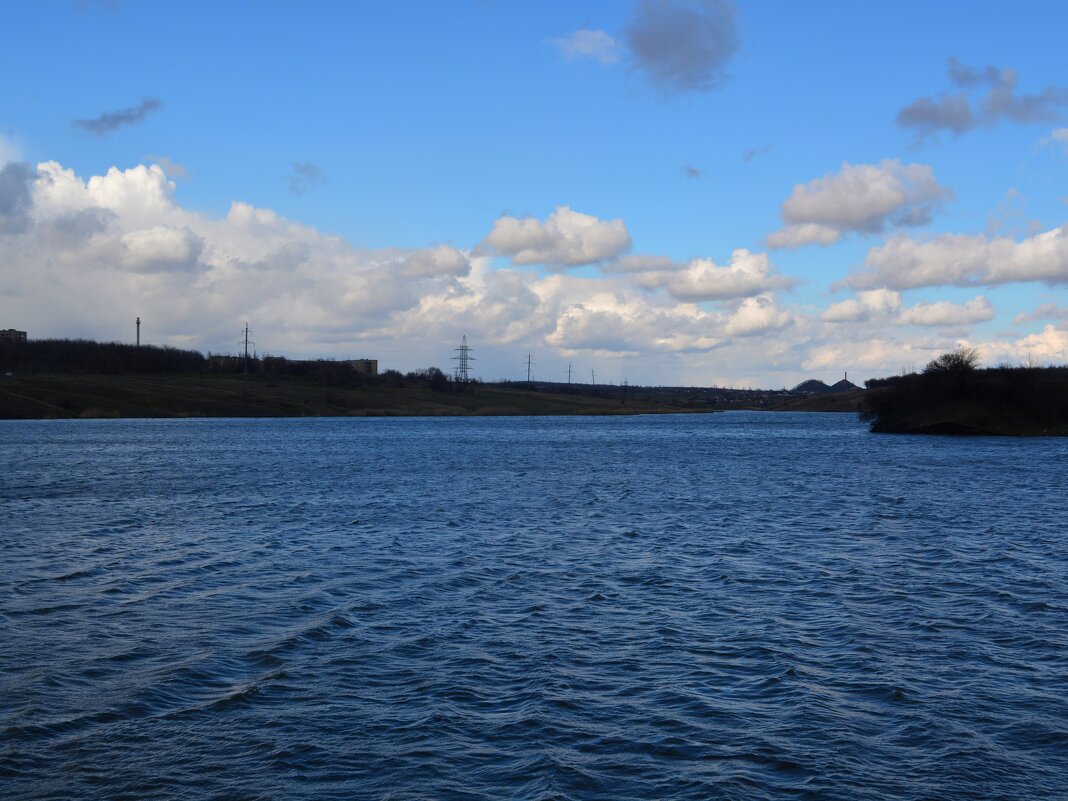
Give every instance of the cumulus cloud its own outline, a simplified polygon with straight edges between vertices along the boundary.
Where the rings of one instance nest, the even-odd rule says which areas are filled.
[[[1036,94],[1017,94],[1019,78],[1015,70],[990,66],[980,69],[963,64],[951,57],[946,68],[951,85],[962,91],[956,93],[944,92],[937,97],[923,97],[911,102],[900,110],[897,116],[897,125],[913,131],[919,141],[947,131],[960,135],[981,126],[990,126],[1004,119],[1022,123],[1060,119],[1062,109],[1068,105],[1068,87],[1049,86]],[[987,90],[981,97],[976,95],[975,90]]]
[[[645,274],[639,284],[647,288],[663,287],[676,299],[689,302],[746,298],[777,289],[789,288],[793,283],[791,279],[776,272],[767,255],[763,253],[754,253],[744,249],[737,249],[732,253],[730,263],[725,266],[718,265],[711,259],[693,259],[685,268],[671,272]]]
[[[884,288],[858,292],[856,297],[833,304],[818,315],[821,321],[834,323],[855,323],[889,318],[900,306],[902,301],[899,293]]]
[[[326,180],[326,176],[317,164],[310,162],[293,162],[292,171],[286,178],[290,192],[297,195],[302,195],[309,190],[321,184]]]
[[[870,250],[861,269],[844,282],[856,288],[885,287],[898,290],[926,286],[950,285],[957,286],[993,285],[1020,282],[1042,281],[1051,284],[1068,283],[1068,226],[1036,234],[1019,241],[1004,237],[944,234],[922,241],[898,234],[884,244]]]
[[[146,97],[137,105],[121,109],[103,112],[95,118],[74,120],[71,126],[85,131],[99,137],[109,134],[122,127],[140,123],[151,113],[161,108],[163,103],[157,98],[153,97]]]
[[[884,333],[865,338],[848,339],[836,338],[827,342],[813,343],[801,361],[802,370],[813,372],[832,370],[861,371],[883,376],[900,372],[916,370],[938,355],[952,348],[953,343],[947,343],[942,338],[912,341]]]
[[[723,341],[722,326],[715,317],[692,306],[656,306],[639,297],[630,296],[624,291],[609,292],[600,291],[579,302],[563,304],[557,316],[555,328],[546,337],[547,342],[569,354],[588,352],[601,355],[635,355],[651,348],[665,352],[685,352],[715,348]]]
[[[214,219],[186,210],[174,201],[174,186],[160,167],[139,166],[82,179],[53,161],[37,165],[28,200],[20,201],[31,223],[5,235],[5,285],[0,292],[0,310],[9,315],[17,308],[26,325],[58,335],[110,337],[115,308],[135,308],[155,321],[154,330],[176,342],[210,348],[229,341],[234,319],[254,318],[261,329],[274,331],[275,348],[293,351],[336,335],[336,331],[353,338],[391,323],[395,315],[417,308],[425,296],[453,292],[471,267],[466,256],[451,246],[409,249],[362,250],[262,209],[235,201],[224,219]]]
[[[790,313],[780,308],[770,294],[744,298],[729,319],[724,329],[725,333],[732,336],[751,336],[781,329],[791,324],[793,318]]]
[[[483,245],[496,255],[508,256],[514,265],[542,264],[565,267],[589,264],[617,257],[631,246],[631,238],[623,221],[619,219],[604,221],[594,216],[576,212],[565,206],[560,206],[543,222],[532,217],[520,218],[502,216],[495,221],[492,231],[484,240]]]
[[[984,361],[988,364],[1010,363],[1023,364],[1062,365],[1068,362],[1068,331],[1048,324],[1038,333],[1029,335],[1012,341],[999,341],[978,343],[976,347],[980,352]]]
[[[847,232],[879,233],[889,226],[915,226],[927,224],[936,210],[952,196],[952,192],[939,184],[930,165],[904,164],[897,160],[885,160],[877,164],[843,164],[838,173],[825,175],[794,187],[792,194],[782,205],[781,213],[787,227],[768,236],[768,246],[779,248],[799,246],[812,243],[832,244]]]
[[[196,268],[203,248],[203,241],[187,227],[180,228],[166,225],[158,225],[150,228],[131,231],[121,236],[120,241],[124,249],[122,263],[128,269],[138,272],[171,271],[188,271]]]
[[[929,303],[921,303],[904,310],[895,321],[902,325],[910,325],[936,327],[964,326],[991,320],[995,315],[994,308],[985,297],[979,296],[962,304],[958,304],[947,301],[940,301]]]
[[[36,170],[24,163],[9,162],[0,167],[0,234],[24,231],[29,224],[29,209],[32,201],[31,190],[31,182],[36,178]]]
[[[739,47],[734,4],[728,0],[641,0],[625,32],[625,37],[635,65],[644,72],[654,87],[667,93],[679,93],[705,91],[722,85],[726,78],[726,66]]]
[[[567,60],[582,59],[589,59],[605,65],[613,64],[619,61],[620,53],[620,47],[616,39],[604,31],[596,29],[580,29],[564,36],[549,40]]]
[[[439,245],[435,247],[423,249],[408,253],[402,251],[399,256],[399,274],[409,277],[420,278],[447,276],[464,276],[470,271],[470,263],[467,257],[454,247],[447,245]]]

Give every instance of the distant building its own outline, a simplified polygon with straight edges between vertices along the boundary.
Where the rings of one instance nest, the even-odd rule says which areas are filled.
[[[0,341],[23,342],[27,341],[27,332],[14,329],[2,329],[0,332]]]
[[[378,361],[373,359],[357,359],[353,360],[348,360],[343,362],[352,368],[356,372],[370,376],[377,376],[378,372]]]

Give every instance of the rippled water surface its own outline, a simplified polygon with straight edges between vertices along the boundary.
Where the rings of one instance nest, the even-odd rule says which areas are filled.
[[[730,414],[607,419],[523,418],[17,422],[0,424],[3,461],[0,544],[0,795],[6,798],[447,799],[1043,799],[1068,796],[1068,441],[871,436],[849,415]]]

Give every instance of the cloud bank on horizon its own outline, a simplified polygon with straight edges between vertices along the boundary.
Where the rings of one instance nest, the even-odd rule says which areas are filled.
[[[941,349],[924,335],[909,340],[879,328],[962,329],[993,318],[994,306],[982,295],[963,303],[941,301],[904,306],[896,279],[820,310],[801,309],[783,301],[797,279],[779,273],[768,254],[736,249],[726,265],[701,257],[682,263],[649,254],[626,255],[632,239],[623,220],[603,220],[560,206],[545,219],[502,217],[493,222],[484,240],[467,250],[446,244],[417,248],[364,249],[239,200],[218,220],[180,206],[174,185],[160,165],[141,165],[84,179],[54,161],[31,166],[13,161],[0,169],[0,226],[5,256],[5,314],[11,314],[10,299],[33,298],[34,308],[21,314],[29,328],[42,331],[62,320],[57,335],[77,336],[88,329],[118,335],[133,309],[173,344],[228,343],[236,320],[255,319],[258,329],[273,332],[275,347],[301,353],[370,351],[385,342],[406,343],[423,352],[428,343],[450,343],[461,326],[473,341],[502,347],[539,341],[568,358],[682,357],[780,359],[786,373],[826,367],[826,354],[836,348],[849,363],[878,369],[890,352],[924,360]],[[1068,357],[1068,332],[1049,324],[1037,336],[978,344],[992,360]],[[896,263],[950,283],[960,275],[938,273],[947,260],[936,243],[918,244]],[[1068,283],[1068,254],[1053,251],[1040,270],[1029,269],[1004,280]],[[849,278],[859,287],[880,284],[879,272]],[[885,245],[870,249],[869,262],[890,263]],[[573,277],[562,270],[600,264],[597,274]],[[1050,254],[1030,240],[1004,245],[994,245]],[[1063,233],[1059,229],[1035,236],[1063,248]],[[1064,319],[1054,307],[1035,311],[1051,320]],[[508,258],[509,267],[493,267],[494,256]],[[979,252],[967,264],[986,264]]]
[[[978,347],[985,362],[1068,362],[1068,130],[1061,125],[1068,98],[1055,73],[1021,51],[981,58],[946,55],[936,34],[923,51],[932,67],[893,74],[893,89],[865,95],[866,115],[823,87],[813,65],[767,48],[767,41],[809,21],[800,10],[716,0],[641,0],[625,5],[592,3],[579,14],[529,9],[525,28],[511,8],[478,11],[502,40],[493,77],[472,47],[440,50],[441,38],[367,36],[367,68],[401,48],[394,73],[334,67],[290,74],[229,73],[244,100],[238,111],[146,71],[106,96],[145,99],[82,119],[73,110],[85,104],[45,81],[47,114],[0,106],[0,324],[39,336],[129,337],[130,319],[143,318],[147,340],[219,352],[234,350],[239,327],[249,320],[264,351],[299,356],[378,356],[385,367],[444,367],[461,333],[477,348],[483,378],[511,377],[520,370],[516,353],[535,352],[542,378],[562,377],[568,364],[632,383],[791,385],[809,377],[877,376],[915,368],[959,343]],[[302,45],[299,17],[264,16],[262,24],[293,32],[294,52],[340,58],[342,34],[311,26]],[[120,6],[85,11],[81,25],[110,25],[151,11]],[[369,32],[404,23],[404,9],[355,16],[348,22]],[[84,61],[87,74],[112,74],[121,52]],[[439,25],[458,41],[471,33],[440,12]],[[229,63],[207,40],[206,69]],[[138,89],[153,79],[168,108],[157,98]],[[824,15],[810,30],[849,22]],[[943,72],[950,88],[928,94]],[[856,52],[842,58],[852,67],[864,59]]]

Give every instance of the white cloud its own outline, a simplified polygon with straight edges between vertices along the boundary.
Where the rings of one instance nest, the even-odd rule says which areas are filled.
[[[445,245],[438,246],[409,253],[402,253],[399,259],[399,270],[402,275],[419,278],[441,276],[461,276],[467,274],[470,269],[470,262],[465,255],[453,247]]]
[[[903,164],[897,160],[885,160],[877,164],[843,164],[838,173],[826,175],[795,187],[791,195],[782,205],[782,216],[787,226],[767,238],[770,247],[795,247],[810,243],[833,244],[846,232],[877,233],[889,226],[911,226],[927,224],[935,210],[952,196],[952,192],[939,184],[930,166],[919,164]]]
[[[123,266],[134,271],[147,272],[166,270],[191,270],[195,268],[203,247],[203,241],[187,227],[179,228],[166,225],[158,225],[150,228],[132,231],[121,236],[120,240],[125,249],[122,260]]]
[[[933,326],[947,327],[968,325],[993,319],[995,315],[994,308],[985,297],[979,296],[962,304],[957,304],[947,301],[940,301],[929,303],[920,303],[901,312],[896,321],[902,325]]]
[[[176,184],[168,179],[162,169],[154,165],[150,167],[140,165],[125,171],[112,167],[105,176],[92,176],[87,183],[87,192],[90,199],[100,206],[128,217],[133,213],[153,215],[170,210],[174,206],[172,195]]]
[[[886,376],[919,369],[934,357],[952,348],[953,344],[938,340],[911,341],[883,334],[864,338],[836,339],[811,345],[801,361],[802,370],[809,372],[833,371],[837,373],[841,371],[862,372],[878,376]]]
[[[610,35],[603,30],[593,29],[580,29],[564,36],[549,40],[567,60],[586,58],[605,65],[610,65],[619,62],[620,48],[618,42]]]
[[[884,289],[858,291],[857,297],[833,304],[819,315],[820,320],[833,323],[859,322],[889,318],[901,305],[901,295],[897,292]]]
[[[746,297],[730,317],[724,329],[725,333],[732,336],[751,336],[777,330],[790,325],[793,321],[792,315],[779,307],[771,295],[761,295],[756,297]]]
[[[158,167],[112,168],[104,175],[83,180],[53,161],[37,166],[27,211],[33,223],[4,236],[5,286],[0,295],[0,311],[33,331],[54,335],[113,337],[119,308],[141,316],[157,340],[214,349],[231,344],[235,319],[252,319],[265,332],[264,344],[294,354],[342,334],[351,341],[419,306],[424,296],[452,292],[470,268],[466,255],[448,245],[417,249],[362,250],[271,212],[235,201],[226,217],[217,220],[183,209],[173,200],[174,185]]]
[[[636,277],[636,283],[645,288],[663,287],[676,299],[689,302],[716,300],[727,300],[754,296],[776,289],[788,288],[793,284],[792,280],[775,272],[767,254],[751,252],[745,249],[738,249],[732,252],[730,264],[726,266],[719,266],[711,259],[694,259],[684,268],[674,271],[652,272],[640,274]]]
[[[923,242],[903,235],[896,235],[882,245],[869,250],[861,271],[851,276],[845,283],[858,288],[883,287],[898,289],[944,285],[965,286],[992,285],[1016,282],[1043,281],[1051,284],[1068,283],[1068,231],[1064,226],[1017,241],[1004,237],[943,234]]]
[[[522,218],[503,216],[496,220],[492,230],[483,242],[495,254],[509,256],[514,265],[543,264],[550,266],[578,266],[615,258],[631,246],[631,238],[623,221],[619,219],[603,221],[594,216],[572,211],[568,206],[560,206],[543,222],[532,217]]]
[[[545,340],[568,353],[587,351],[599,353],[637,354],[651,349],[670,352],[715,348],[723,339],[715,335],[716,321],[709,315],[691,306],[653,306],[645,299],[620,293],[601,292],[580,303],[573,303],[561,309],[555,328]]]
[[[1038,334],[1031,334],[1011,342],[992,342],[980,343],[976,346],[981,353],[984,363],[991,365],[1002,363],[1017,364],[1062,365],[1068,362],[1068,331],[1048,324]]]

